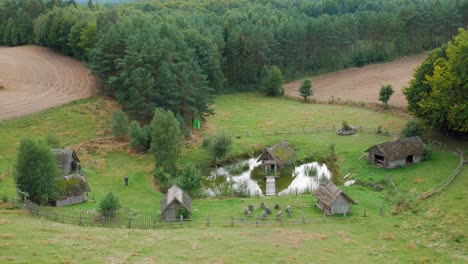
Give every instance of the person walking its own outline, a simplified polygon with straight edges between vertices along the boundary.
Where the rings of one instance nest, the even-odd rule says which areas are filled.
[[[129,179],[128,176],[125,176],[124,180],[126,188],[127,186],[128,188],[128,183]]]

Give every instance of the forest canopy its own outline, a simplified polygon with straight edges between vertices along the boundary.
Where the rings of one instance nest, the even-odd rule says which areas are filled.
[[[187,1],[183,0],[149,0],[126,3],[98,5],[92,0],[8,0],[0,2],[0,45],[38,44],[85,61],[102,83],[104,92],[117,98],[130,115],[141,120],[150,119],[156,106],[188,118],[198,117],[203,118],[212,113],[209,107],[215,93],[245,90],[258,89],[268,74],[265,70],[274,66],[279,68],[285,80],[299,79],[304,76],[383,61],[436,48],[450,40],[457,32],[457,28],[468,26],[468,0],[317,0],[313,1],[289,0],[234,0],[230,1],[208,0]]]

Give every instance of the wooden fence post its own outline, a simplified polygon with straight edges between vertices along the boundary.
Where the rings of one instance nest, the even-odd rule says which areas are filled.
[[[155,229],[157,224],[157,220],[153,218],[153,229]]]
[[[131,229],[131,224],[132,220],[130,217],[128,220],[128,228]]]
[[[183,215],[180,215],[180,225],[183,226],[183,222],[184,218]]]
[[[210,224],[210,220],[209,215],[206,219],[206,226],[209,226]]]
[[[380,207],[380,216],[383,216],[383,207]]]
[[[326,222],[326,214],[327,213],[323,212],[323,221]]]
[[[256,221],[256,225],[258,228],[259,224],[259,220],[257,216]]]
[[[302,215],[302,221],[303,225],[305,222],[305,218],[303,214]]]
[[[363,216],[366,217],[366,209],[364,209],[364,211]]]
[[[82,223],[82,214],[80,210],[79,224],[81,227]]]
[[[231,216],[231,226],[234,226],[234,218],[235,217]]]
[[[283,217],[281,215],[280,220],[281,222],[281,226],[283,226]]]

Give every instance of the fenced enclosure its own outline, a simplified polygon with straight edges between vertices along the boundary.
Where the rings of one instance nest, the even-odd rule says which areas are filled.
[[[260,129],[251,130],[247,129],[238,129],[222,130],[217,133],[223,135],[237,138],[244,137],[259,137],[270,136],[287,135],[308,134],[312,134],[324,132],[335,132],[342,127],[340,127],[333,125],[329,126],[300,127],[290,128],[282,128]],[[357,133],[375,134],[390,137],[397,135],[398,134],[390,132],[383,128],[373,128],[360,126],[356,127]],[[209,136],[207,133],[205,136]]]
[[[109,212],[102,213],[94,210],[90,211],[69,211],[57,210],[52,207],[46,207],[40,206],[29,201],[25,201],[23,209],[29,212],[32,216],[61,223],[83,226],[119,228],[140,229],[174,228],[189,227],[227,227],[231,226],[244,227],[281,226],[315,223],[325,223],[329,221],[345,221],[351,218],[354,220],[363,219],[370,216],[384,216],[383,208],[375,208],[372,210],[365,209],[361,212],[355,212],[352,216],[342,215],[328,216],[324,214],[320,217],[312,218],[307,218],[302,215],[291,217],[286,216],[278,217],[272,215],[266,218],[258,217],[222,217],[213,218],[209,217],[195,220],[182,218],[170,221],[161,220],[158,214],[143,216],[133,216],[118,212],[113,213]]]

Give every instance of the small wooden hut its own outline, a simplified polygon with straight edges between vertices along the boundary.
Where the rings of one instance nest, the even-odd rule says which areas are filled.
[[[90,191],[90,189],[86,179],[81,169],[80,161],[75,151],[67,149],[52,149],[56,159],[58,167],[61,172],[62,177],[57,181],[58,189],[58,197],[51,201],[54,206],[64,206],[84,202],[86,199],[86,193]]]
[[[179,219],[179,209],[182,207],[191,212],[191,208],[192,200],[188,195],[175,185],[173,185],[169,190],[161,202],[161,207],[160,211],[162,219],[168,221]]]
[[[368,154],[368,158],[369,162],[373,164],[382,166],[386,168],[392,168],[402,166],[404,166],[422,161],[423,154],[424,150],[424,144],[420,137],[416,136],[414,137],[406,138],[380,144],[378,144],[366,150]]]
[[[269,171],[274,171],[275,175],[278,168],[281,168],[290,164],[293,162],[296,156],[296,152],[293,147],[289,143],[287,139],[283,141],[265,149],[260,156],[257,161],[262,163],[265,168],[265,175],[267,175]]]
[[[316,205],[319,208],[325,213],[329,215],[338,214],[346,214],[350,212],[350,204],[356,204],[356,202],[352,199],[345,193],[342,191],[331,182],[326,182],[328,183],[323,183],[319,186],[315,192],[315,194],[318,199]]]

